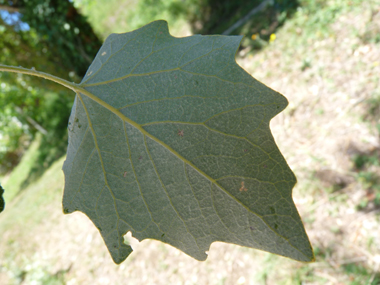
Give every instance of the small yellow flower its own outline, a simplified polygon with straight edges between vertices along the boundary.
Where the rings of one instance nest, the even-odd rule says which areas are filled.
[[[276,36],[274,33],[270,35],[270,37],[269,41],[272,42],[276,40]]]
[[[252,40],[256,40],[258,38],[258,34],[253,34],[251,37]]]
[[[374,63],[373,61],[373,66],[378,66],[379,64],[378,60],[377,62],[376,60]]]

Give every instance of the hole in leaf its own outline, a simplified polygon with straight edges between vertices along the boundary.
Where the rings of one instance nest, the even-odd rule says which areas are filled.
[[[133,251],[139,247],[139,243],[140,243],[138,239],[133,237],[131,231],[130,231],[128,232],[124,235],[124,243],[131,246]]]

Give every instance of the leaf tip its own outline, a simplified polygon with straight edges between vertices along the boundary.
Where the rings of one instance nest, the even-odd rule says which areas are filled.
[[[311,244],[309,239],[307,237],[307,240],[309,244],[309,246],[307,250],[305,251],[307,252],[302,252],[302,254],[307,258],[300,260],[299,261],[306,263],[310,263],[315,262],[316,258],[315,257],[314,251]]]
[[[121,264],[133,251],[132,247],[130,245],[122,244],[121,247],[117,247],[111,248],[113,249],[108,248],[110,252],[112,258],[115,264]]]

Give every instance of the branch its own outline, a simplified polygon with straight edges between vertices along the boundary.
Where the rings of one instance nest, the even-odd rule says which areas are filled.
[[[20,8],[12,7],[13,6],[0,5],[0,10],[4,10],[10,13],[15,13],[20,11]]]
[[[48,133],[46,129],[44,128],[33,119],[30,117],[24,114],[24,113],[20,107],[16,106],[15,109],[20,115],[24,116],[29,123],[36,129],[44,135],[46,135]]]
[[[78,39],[77,42],[78,43],[75,47],[77,48],[79,52],[85,59],[87,61],[91,64],[93,60],[92,60],[84,50],[83,46],[80,39]],[[64,36],[59,35],[59,39],[65,44],[69,47],[71,43],[63,37]]]
[[[273,5],[273,0],[265,0],[259,5],[250,11],[247,15],[242,18],[229,28],[221,34],[224,35],[228,35],[230,34],[236,29],[247,22],[252,16],[261,11],[268,5]]]

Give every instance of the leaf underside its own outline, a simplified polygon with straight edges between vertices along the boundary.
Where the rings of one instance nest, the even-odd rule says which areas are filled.
[[[98,228],[115,263],[121,263],[133,251],[124,241],[123,236],[129,231],[139,240],[150,238],[170,244],[198,260],[205,260],[211,243],[221,241],[259,249],[302,261],[313,261],[312,249],[291,195],[296,179],[277,147],[269,130],[269,121],[287,106],[286,98],[257,81],[236,64],[235,54],[241,40],[241,36],[194,36],[182,38],[171,37],[166,21],[155,21],[133,32],[122,34],[111,34],[106,40],[77,89],[77,94],[69,122],[69,146],[63,169],[65,176],[63,207],[65,213],[80,211],[86,214]]]

